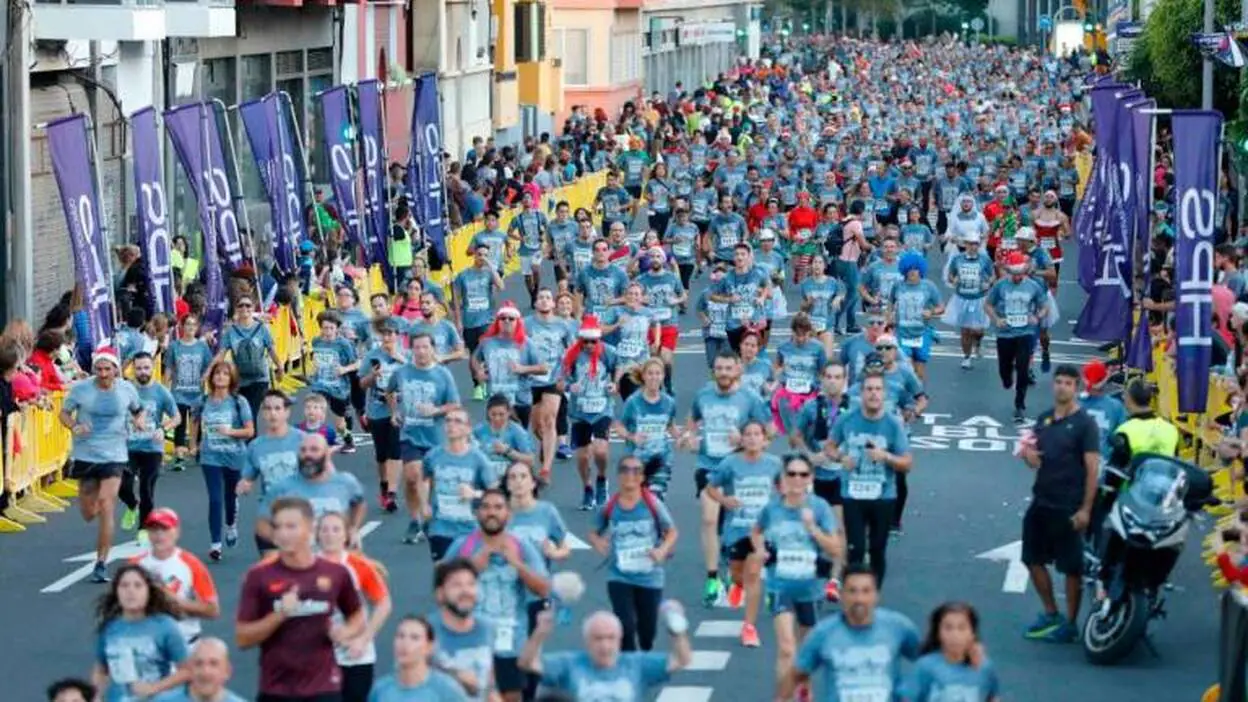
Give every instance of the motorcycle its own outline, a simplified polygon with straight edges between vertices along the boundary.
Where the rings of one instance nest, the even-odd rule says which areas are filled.
[[[1142,641],[1147,645],[1147,632],[1150,621],[1165,617],[1164,588],[1184,548],[1192,517],[1204,507],[1216,502],[1211,478],[1202,469],[1175,458],[1150,453],[1135,456],[1125,472],[1109,465],[1104,468],[1105,491],[1101,494],[1100,514],[1105,514],[1104,524],[1091,535],[1088,559],[1096,592],[1093,609],[1085,621],[1081,637],[1087,659],[1095,665],[1110,665],[1128,656]]]

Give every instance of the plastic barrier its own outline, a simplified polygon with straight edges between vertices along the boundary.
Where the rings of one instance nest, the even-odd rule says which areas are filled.
[[[0,533],[23,532],[28,525],[45,522],[44,514],[62,511],[69,505],[66,499],[77,495],[77,483],[63,475],[70,451],[72,433],[58,422],[62,395],[51,396],[49,408],[28,407],[10,417],[9,429],[4,438],[4,464],[0,468],[0,495],[7,506],[0,513]],[[319,334],[318,314],[334,306],[333,291],[318,290],[302,298],[297,319],[290,305],[280,306],[269,322],[278,357],[283,363],[283,376],[277,387],[292,395],[301,389],[311,368],[310,341]],[[553,212],[555,202],[567,201],[573,210],[584,207],[592,211],[597,191],[606,184],[606,171],[589,174],[576,182],[554,190],[543,196],[542,211]],[[446,245],[451,265],[431,274],[430,279],[448,289],[454,273],[465,269],[472,264],[466,247],[482,229],[480,222],[458,228],[449,234]],[[374,292],[387,290],[379,266],[374,266],[357,286],[362,307],[369,314],[368,298]],[[518,208],[503,213],[499,225],[506,231]],[[509,275],[518,269],[518,257],[512,256],[504,272]]]

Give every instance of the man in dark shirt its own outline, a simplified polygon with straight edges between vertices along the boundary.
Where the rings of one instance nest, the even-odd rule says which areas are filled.
[[[279,550],[277,558],[266,558],[249,570],[242,586],[236,622],[236,643],[240,648],[261,647],[258,702],[335,702],[341,699],[342,674],[334,656],[334,644],[344,645],[364,631],[365,613],[350,574],[344,566],[317,557],[312,549],[314,510],[309,502],[301,498],[281,497],[272,502],[273,539]],[[345,620],[340,624],[332,624],[334,611],[341,611]]]
[[[1021,555],[1045,610],[1025,634],[1028,639],[1061,642],[1075,641],[1082,591],[1083,541],[1080,533],[1088,526],[1099,477],[1099,428],[1094,418],[1077,404],[1079,370],[1070,365],[1061,365],[1054,372],[1054,408],[1037,417],[1033,440],[1023,442],[1020,456],[1036,472],[1032,502],[1024,517]],[[1067,617],[1058,613],[1048,566],[1051,562],[1065,578]]]

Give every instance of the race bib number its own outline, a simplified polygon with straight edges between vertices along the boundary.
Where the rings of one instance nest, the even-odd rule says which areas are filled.
[[[683,258],[691,257],[693,253],[692,243],[686,240],[678,240],[672,244],[673,253],[676,257]]]
[[[812,384],[809,378],[791,378],[786,378],[785,388],[791,393],[802,395],[807,394],[811,391]]]
[[[632,574],[647,574],[653,572],[655,565],[650,555],[650,549],[643,547],[631,547],[618,550],[616,555],[617,567],[621,573]]]
[[[481,312],[489,309],[489,301],[487,298],[478,296],[469,296],[467,300],[467,311],[472,312]]]
[[[813,551],[792,549],[778,550],[776,558],[776,566],[775,571],[778,578],[789,580],[807,580],[815,577],[816,569],[816,555]]]
[[[889,702],[892,698],[890,689],[882,688],[873,688],[846,690],[842,689],[838,690],[838,697],[841,702]]]
[[[125,648],[114,655],[110,655],[108,669],[112,682],[123,685],[139,682],[139,678],[135,656],[135,651],[129,648]]]
[[[641,340],[634,338],[630,338],[622,341],[617,350],[618,355],[630,359],[632,359],[642,355],[645,347]]]
[[[596,396],[584,396],[579,399],[579,405],[582,412],[586,414],[600,414],[606,410],[607,398],[604,396],[594,395]]]
[[[740,303],[732,306],[731,313],[734,319],[747,319],[752,318],[754,312],[754,308],[752,305],[745,303]]]
[[[899,344],[905,348],[921,348],[923,345],[923,337],[908,338],[904,337],[899,337]]]
[[[741,503],[741,507],[734,516],[733,521],[735,525],[752,525],[758,514],[766,505],[770,497],[770,490],[766,488],[749,487],[741,489],[736,491],[736,496]]]
[[[493,649],[496,654],[503,654],[512,652],[514,645],[515,632],[516,626],[514,621],[510,620],[496,620],[492,622],[494,629],[494,634]]]
[[[1047,251],[1050,251],[1056,248],[1056,240],[1048,237],[1040,238],[1040,244],[1043,249]]]
[[[720,248],[731,248],[736,246],[740,240],[734,226],[732,227],[727,227],[720,230]]]
[[[709,457],[716,458],[725,456],[732,451],[729,439],[729,432],[723,431],[708,431],[706,434],[706,452]]]
[[[813,331],[817,334],[822,333],[827,330],[827,323],[826,319],[810,317]]]
[[[883,492],[883,483],[874,480],[860,479],[850,479],[847,485],[849,497],[856,500],[879,500]]]
[[[440,517],[452,521],[471,521],[473,517],[470,503],[457,495],[447,494],[438,494],[438,509]]]
[[[672,318],[672,312],[671,308],[664,305],[660,305],[652,310],[652,318],[658,321],[666,321]]]
[[[1028,315],[1021,313],[1017,313],[1015,314],[1007,314],[1006,318],[1007,326],[1014,328],[1023,328],[1029,325]]]

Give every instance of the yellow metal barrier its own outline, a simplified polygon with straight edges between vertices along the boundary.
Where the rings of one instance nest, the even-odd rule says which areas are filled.
[[[9,416],[4,442],[3,492],[9,501],[0,518],[0,534],[24,531],[27,525],[46,522],[43,514],[64,511],[68,505],[67,498],[77,495],[76,482],[63,479],[62,473],[68,459],[71,434],[58,420],[63,396],[59,393],[50,397],[48,407],[31,406]]]

